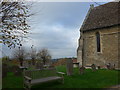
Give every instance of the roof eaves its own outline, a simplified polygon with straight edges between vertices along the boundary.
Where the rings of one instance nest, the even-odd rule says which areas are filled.
[[[94,4],[91,4],[87,14],[86,16],[80,29],[80,33],[81,32],[86,22],[86,21],[89,16],[91,11],[94,7]]]
[[[113,25],[107,26],[96,28],[84,30],[82,31],[85,32],[96,30],[98,29],[109,28],[115,26],[120,26],[120,24],[115,24]]]

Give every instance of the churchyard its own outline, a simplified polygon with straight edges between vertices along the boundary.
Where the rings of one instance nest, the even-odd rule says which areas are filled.
[[[30,3],[18,2],[19,1],[13,2],[10,0],[1,0],[0,4],[1,4],[1,26],[0,43],[6,45],[10,49],[14,49],[11,54],[11,57],[9,50],[6,48],[1,49],[3,56],[0,65],[2,69],[2,89],[14,88],[21,89],[26,88],[24,89],[45,88],[110,88],[116,85],[120,85],[120,75],[118,55],[119,47],[118,41],[119,29],[120,23],[118,19],[118,9],[119,3],[112,3],[112,2],[104,4],[103,5],[95,2],[94,3],[99,5],[94,6],[92,3],[86,16],[85,14],[84,10],[88,8],[86,3],[84,9],[77,4],[70,6],[68,4],[58,5],[51,4],[51,5],[47,3],[46,5],[38,2],[34,5],[32,3],[29,5],[26,5]],[[53,64],[52,59],[52,55],[49,50],[43,47],[43,46],[56,51],[52,51],[53,55],[55,53],[53,56],[59,57],[74,56],[72,51],[77,47],[73,48],[74,44],[72,43],[76,43],[76,37],[78,33],[77,31],[76,24],[77,26],[83,21],[82,19],[83,15],[85,19],[82,25],[81,24],[79,29],[80,33],[80,37],[78,42],[77,55],[76,61],[73,66],[73,58],[65,60],[66,59],[61,60],[59,63]],[[41,16],[41,10],[39,6],[43,6],[47,6],[48,10],[43,7],[44,11]],[[77,10],[77,8],[80,13],[72,12]],[[33,5],[36,8],[32,8]],[[36,12],[30,12],[34,10]],[[57,14],[59,16],[53,16]],[[75,65],[77,67],[72,67]],[[36,16],[33,18],[32,16]],[[28,31],[33,30],[34,31]],[[8,56],[9,57],[3,57]]]
[[[37,88],[110,88],[112,86],[120,84],[120,78],[118,78],[118,75],[120,72],[119,70],[103,69],[95,69],[95,66],[93,65],[92,69],[85,69],[84,67],[78,68],[73,68],[71,63],[72,62],[68,60],[67,63],[67,65],[55,66],[56,71],[65,73],[64,76],[64,83],[60,83],[62,82],[59,80],[57,80],[49,82],[42,83],[32,86],[32,88],[30,89]],[[19,68],[15,65],[5,65],[4,63],[3,67],[4,75],[2,79],[2,88],[23,88],[23,81],[24,83],[23,74],[23,70],[17,69]],[[29,71],[43,70],[43,65],[41,64],[36,64],[36,66],[28,65],[29,67],[26,69]],[[54,68],[53,66],[45,66],[44,69],[50,68]],[[35,74],[37,78],[42,74],[40,72],[39,74]],[[49,76],[50,73],[45,73]],[[36,73],[35,71],[33,74]],[[49,69],[48,70],[49,72]]]

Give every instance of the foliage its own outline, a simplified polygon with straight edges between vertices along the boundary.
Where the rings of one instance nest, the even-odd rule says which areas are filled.
[[[35,47],[34,49],[32,44],[31,50],[29,54],[30,59],[31,58],[33,66],[34,64],[35,66],[35,61],[37,58],[37,53]]]
[[[17,60],[11,60],[10,63],[12,65],[19,65],[19,61]]]
[[[9,56],[5,56],[3,57],[2,58],[2,62],[6,63],[7,62],[9,61]]]
[[[27,18],[32,15],[29,14],[29,9],[27,5],[25,3],[21,2],[13,2],[9,0],[7,1],[9,2],[4,2],[5,1],[3,0],[3,2],[1,2],[0,5],[1,9],[0,7],[0,23],[1,21],[0,26],[0,35],[2,35],[2,43],[6,45],[11,48],[11,47],[15,47],[16,45],[20,46],[22,45],[21,42],[24,37],[25,39],[25,36],[28,32],[29,27],[30,27],[27,23]]]
[[[19,60],[21,66],[23,66],[23,60],[25,60],[27,55],[27,54],[24,47],[20,47],[22,48],[16,48],[13,53],[13,57],[14,59]]]
[[[43,61],[44,65],[48,62],[49,62],[51,58],[50,51],[49,53],[48,49],[44,49],[46,48],[39,50],[38,55],[37,53],[38,58],[39,58]]]

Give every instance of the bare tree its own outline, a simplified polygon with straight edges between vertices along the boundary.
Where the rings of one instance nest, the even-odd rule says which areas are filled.
[[[29,9],[27,5],[25,3],[21,2],[13,2],[9,0],[6,1],[8,2],[3,2],[6,0],[2,0],[2,2],[0,2],[0,36],[3,36],[0,39],[2,39],[2,43],[6,45],[11,48],[11,47],[15,47],[16,45],[21,46],[22,46],[21,42],[24,37],[25,39],[25,36],[28,32],[29,27],[30,27],[27,22],[27,18],[32,15],[29,14]]]
[[[38,53],[37,56],[43,61],[44,65],[48,62],[50,61],[51,57],[50,53],[49,53],[48,49],[44,48],[45,49],[41,49]]]
[[[17,48],[16,48],[13,53],[13,58],[16,58],[14,59],[19,60],[20,64],[20,66],[23,66],[23,62],[26,58],[27,54],[24,47],[19,48],[21,47]]]
[[[31,51],[29,54],[30,57],[32,61],[32,64],[35,65],[35,61],[37,58],[37,54],[36,50],[33,46],[32,44]]]

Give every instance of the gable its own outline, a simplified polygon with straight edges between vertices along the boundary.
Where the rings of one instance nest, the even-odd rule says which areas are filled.
[[[97,7],[95,7],[90,11],[89,15],[85,21],[83,27],[82,25],[81,31],[85,31],[92,30],[100,28],[108,27],[116,25],[120,25],[120,17],[119,19],[120,15],[120,2],[109,2],[111,3],[106,3],[108,4],[101,5]]]

